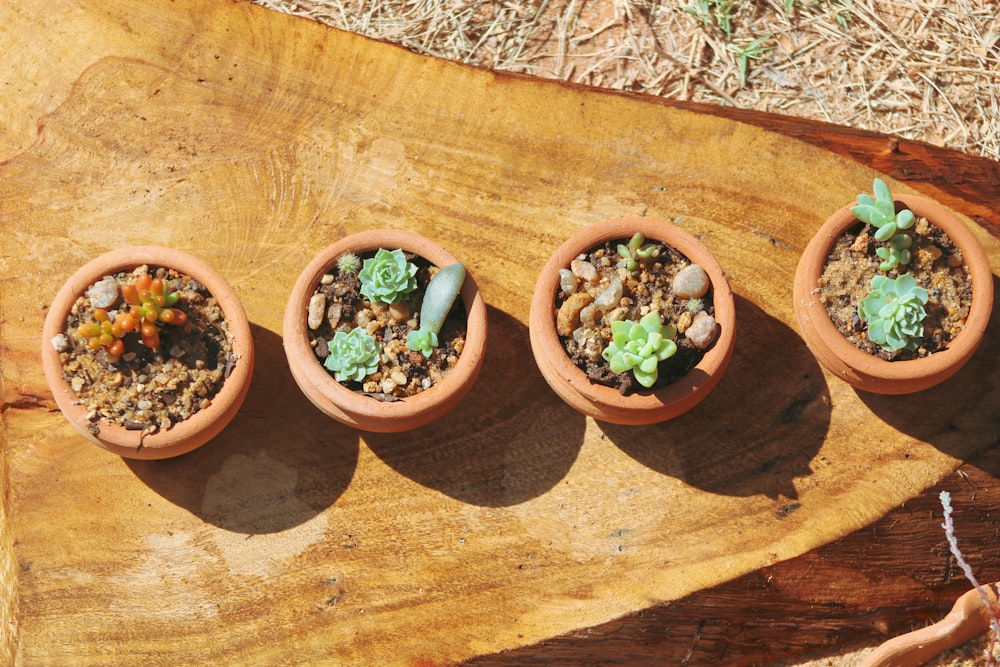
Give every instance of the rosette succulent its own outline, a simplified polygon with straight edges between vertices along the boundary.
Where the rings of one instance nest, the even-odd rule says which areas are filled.
[[[373,257],[364,260],[363,265],[358,275],[361,283],[360,292],[371,301],[386,304],[398,303],[417,287],[416,274],[418,270],[417,266],[407,261],[403,251],[399,249],[390,251],[380,248]]]
[[[915,349],[919,338],[923,335],[923,321],[926,316],[924,306],[928,300],[927,290],[918,286],[915,278],[908,274],[904,274],[894,279],[879,275],[873,277],[871,285],[871,291],[859,304],[859,317],[868,324],[868,337],[885,351],[897,351],[903,349]]]
[[[896,214],[894,200],[887,185],[883,180],[876,178],[873,183],[873,193],[876,197],[861,193],[857,197],[857,204],[851,208],[852,213],[860,220],[877,228],[873,238],[882,243],[888,242],[889,246],[880,248],[876,252],[883,261],[880,266],[881,271],[889,271],[897,266],[907,264],[911,259],[909,248],[912,242],[908,235],[898,233],[913,226],[915,217],[911,210],[905,209]]]
[[[337,331],[332,340],[328,342],[329,354],[324,362],[324,366],[333,373],[338,382],[352,381],[361,382],[370,374],[378,369],[381,347],[374,337],[361,327],[357,327],[349,332]]]
[[[637,381],[644,387],[649,388],[654,384],[658,376],[658,363],[676,354],[677,347],[673,339],[677,331],[673,325],[664,327],[658,313],[653,310],[637,322],[626,320],[611,323],[612,341],[601,354],[614,373],[621,373],[631,370]]]

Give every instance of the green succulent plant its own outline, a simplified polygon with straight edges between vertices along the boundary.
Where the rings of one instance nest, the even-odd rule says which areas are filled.
[[[358,272],[362,264],[360,258],[356,254],[348,252],[340,256],[337,260],[337,267],[339,272],[343,274],[353,274]]]
[[[876,248],[876,253],[882,261],[879,266],[880,270],[886,272],[903,265],[908,264],[911,258],[910,248],[912,244],[912,238],[906,234],[898,234],[891,238],[888,245]]]
[[[105,308],[94,308],[93,321],[81,323],[77,332],[87,340],[88,347],[95,350],[103,347],[110,362],[114,364],[125,351],[124,336],[133,331],[139,331],[143,345],[152,350],[158,350],[160,346],[159,323],[181,326],[187,322],[187,312],[173,307],[180,299],[180,291],[171,291],[162,278],[153,278],[146,272],[137,277],[134,284],[125,285],[120,289],[126,302],[118,311],[113,321]]]
[[[641,318],[639,322],[624,320],[611,323],[612,341],[601,354],[614,373],[621,373],[631,370],[637,381],[644,387],[649,388],[654,384],[658,376],[658,363],[676,354],[677,346],[673,339],[676,334],[676,328],[671,325],[664,327],[658,313],[653,311]]]
[[[636,270],[640,263],[647,261],[657,255],[657,248],[655,244],[651,243],[645,243],[645,236],[640,232],[636,232],[631,238],[627,244],[618,244],[617,249],[620,258],[619,265],[631,272]]]
[[[903,349],[917,349],[917,339],[923,336],[923,321],[926,316],[924,306],[928,300],[927,290],[918,286],[915,278],[909,274],[904,274],[892,279],[878,274],[872,280],[870,293],[859,303],[859,316],[868,326],[868,337],[885,351],[897,351]]]
[[[438,335],[448,314],[460,293],[466,274],[465,266],[459,262],[442,268],[433,276],[426,288],[419,317],[419,329],[409,332],[406,342],[408,349],[421,352],[425,357],[430,357],[438,344]]]
[[[416,275],[418,270],[417,266],[407,261],[401,249],[389,251],[380,247],[373,257],[364,260],[363,265],[358,275],[361,283],[360,292],[371,301],[386,304],[397,303],[407,297],[417,286]]]
[[[349,332],[337,331],[332,340],[328,342],[329,353],[324,362],[324,366],[334,374],[338,382],[352,381],[361,382],[369,375],[377,370],[381,351],[381,347],[374,337],[361,327],[357,327]]]
[[[888,246],[875,250],[882,260],[880,270],[887,271],[909,262],[911,258],[909,249],[913,240],[907,235],[898,232],[911,228],[914,223],[915,217],[911,210],[904,209],[896,214],[894,200],[888,186],[883,180],[876,178],[873,183],[873,196],[861,193],[857,197],[857,204],[851,208],[852,213],[860,220],[877,228],[873,238],[882,243],[888,243]]]

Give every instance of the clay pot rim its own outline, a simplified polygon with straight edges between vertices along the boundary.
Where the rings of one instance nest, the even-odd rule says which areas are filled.
[[[715,386],[728,364],[733,350],[735,331],[735,307],[733,294],[722,267],[705,245],[694,236],[670,222],[646,218],[625,216],[606,220],[579,230],[555,250],[541,270],[532,296],[529,335],[535,358],[543,375],[554,374],[568,385],[568,389],[593,406],[591,416],[604,421],[633,424],[652,423],[672,418],[692,408]],[[720,324],[719,336],[698,364],[682,379],[651,392],[622,396],[616,389],[592,383],[583,371],[574,365],[559,341],[553,314],[558,285],[558,269],[569,267],[571,260],[592,247],[611,240],[630,238],[638,230],[647,238],[665,243],[703,267],[709,275],[712,287],[716,321]],[[558,393],[567,388],[555,385],[550,377],[545,377]]]
[[[283,343],[293,376],[303,393],[323,412],[347,425],[369,431],[394,432],[416,428],[439,418],[467,394],[480,371],[487,336],[487,310],[485,301],[468,267],[461,292],[467,315],[466,342],[457,364],[442,381],[431,388],[415,395],[391,402],[379,401],[347,388],[335,380],[316,358],[310,346],[306,318],[309,299],[322,276],[330,270],[339,256],[347,252],[361,255],[379,248],[400,249],[422,257],[439,268],[461,261],[442,246],[417,233],[398,229],[375,228],[345,236],[320,251],[305,267],[294,284],[286,309],[283,324]]]
[[[238,410],[248,391],[253,365],[253,345],[250,325],[238,296],[223,276],[201,259],[179,250],[158,246],[147,245],[119,248],[98,256],[77,269],[63,284],[49,307],[42,329],[42,359],[45,376],[57,405],[70,422],[91,442],[123,457],[142,459],[160,459],[184,454],[206,443],[223,430]],[[240,357],[209,407],[166,430],[143,436],[137,431],[131,431],[105,420],[100,421],[100,433],[96,436],[87,429],[86,407],[75,402],[77,396],[63,376],[59,354],[51,344],[52,338],[63,331],[69,311],[73,304],[91,285],[105,276],[124,271],[131,271],[143,265],[173,269],[198,281],[216,298],[223,310],[234,341],[233,354]]]
[[[993,296],[993,278],[988,256],[972,232],[957,216],[934,200],[912,194],[896,194],[894,199],[945,232],[961,250],[973,280],[973,299],[966,325],[946,349],[922,359],[887,361],[868,354],[857,348],[841,335],[821,304],[817,304],[820,317],[812,317],[812,324],[830,351],[852,369],[869,368],[861,375],[882,378],[891,383],[907,381],[920,376],[941,376],[941,382],[949,376],[948,368],[972,354],[982,338],[991,315]],[[832,246],[843,233],[859,222],[851,211],[852,201],[827,219],[809,243],[800,260],[795,277],[795,306],[801,323],[803,315],[800,310],[815,289]]]
[[[947,651],[962,645],[989,630],[991,618],[984,604],[979,590],[972,588],[959,596],[946,616],[933,624],[897,636],[882,643],[864,657],[858,667],[916,667],[925,663]],[[991,605],[996,605],[999,582],[981,587]]]

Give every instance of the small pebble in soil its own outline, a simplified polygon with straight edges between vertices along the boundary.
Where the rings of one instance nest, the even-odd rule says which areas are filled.
[[[597,278],[597,270],[590,262],[580,259],[576,259],[571,262],[570,268],[573,274],[583,281],[588,282],[594,282]]]
[[[703,350],[708,348],[715,339],[717,330],[716,322],[713,316],[703,311],[697,313],[693,318],[691,324],[684,332],[685,337],[697,348]]]
[[[117,301],[118,295],[118,284],[114,277],[108,276],[93,284],[85,294],[94,308],[107,308],[113,305]]]
[[[336,330],[340,323],[342,315],[342,304],[334,302],[328,308],[326,314],[327,321],[332,329]]]
[[[69,340],[64,334],[60,333],[56,335],[51,339],[52,347],[58,352],[63,352],[69,349]]]
[[[602,310],[608,310],[616,306],[622,298],[623,290],[623,285],[621,280],[616,277],[609,284],[597,297],[594,301],[595,306]]]
[[[580,325],[581,321],[580,312],[594,300],[592,296],[585,292],[578,292],[571,295],[560,307],[557,314],[557,331],[560,336],[569,336]]]
[[[308,306],[307,325],[311,330],[315,330],[319,328],[323,321],[326,309],[326,296],[322,293],[316,293],[311,296]]]
[[[674,278],[672,288],[675,294],[682,299],[699,298],[706,294],[710,286],[710,282],[707,274],[703,268],[696,264],[692,264],[678,271]]]
[[[568,269],[559,269],[560,281],[560,289],[567,294],[571,294],[576,291],[578,282],[575,274]]]

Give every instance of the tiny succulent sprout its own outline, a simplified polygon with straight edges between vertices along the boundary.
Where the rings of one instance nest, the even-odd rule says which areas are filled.
[[[909,235],[903,234],[898,234],[889,241],[887,246],[877,247],[876,252],[877,256],[883,260],[879,265],[879,269],[885,273],[900,266],[909,263],[911,256],[910,248],[912,245],[912,239]]]
[[[333,339],[328,342],[329,353],[324,362],[324,366],[333,373],[337,381],[342,382],[350,381],[361,382],[370,374],[376,371],[378,367],[381,348],[375,338],[362,327],[357,327],[349,332],[340,331],[336,332]]]
[[[879,275],[872,278],[871,291],[859,304],[859,316],[868,326],[868,337],[885,351],[897,351],[903,349],[916,349],[917,341],[923,334],[923,321],[926,316],[924,306],[928,300],[927,290],[918,286],[916,280],[909,274],[903,274],[894,279]]]
[[[876,197],[860,193],[857,197],[857,204],[851,208],[852,213],[860,220],[875,227],[876,231],[874,237],[878,242],[890,242],[890,248],[886,252],[886,257],[882,257],[884,265],[895,266],[909,262],[909,252],[899,252],[909,247],[909,241],[904,248],[900,245],[904,242],[896,239],[907,236],[897,233],[901,230],[906,230],[913,226],[915,217],[911,210],[905,209],[896,214],[894,201],[887,184],[877,177],[873,183],[873,193]],[[893,260],[888,259],[889,255],[893,255]]]
[[[419,316],[419,329],[409,333],[407,337],[407,347],[411,350],[420,352],[429,358],[438,344],[438,335],[445,320],[460,292],[466,276],[466,270],[463,264],[457,263],[442,268],[432,277],[426,288]]]
[[[416,287],[417,266],[407,261],[401,248],[391,251],[380,248],[373,257],[364,260],[363,265],[358,275],[361,283],[360,292],[371,301],[386,304],[397,303],[407,297]]]
[[[438,345],[438,339],[437,332],[427,329],[422,328],[410,331],[407,336],[406,343],[407,348],[413,351],[419,352],[429,358]]]
[[[630,272],[636,270],[639,266],[639,264],[657,256],[657,248],[655,244],[651,243],[645,243],[645,236],[640,232],[636,232],[631,238],[627,245],[623,244],[618,244],[617,249],[619,256],[619,261],[618,266],[623,267]]]
[[[362,264],[360,259],[355,253],[346,253],[337,258],[337,269],[342,274],[352,274],[357,273],[360,269]]]
[[[654,384],[658,376],[658,363],[676,354],[677,346],[673,339],[676,334],[676,328],[672,325],[664,327],[657,311],[652,311],[636,322],[622,319],[611,324],[612,342],[602,353],[603,358],[609,362],[610,369],[617,374],[631,370],[637,381],[644,387],[649,388]]]

